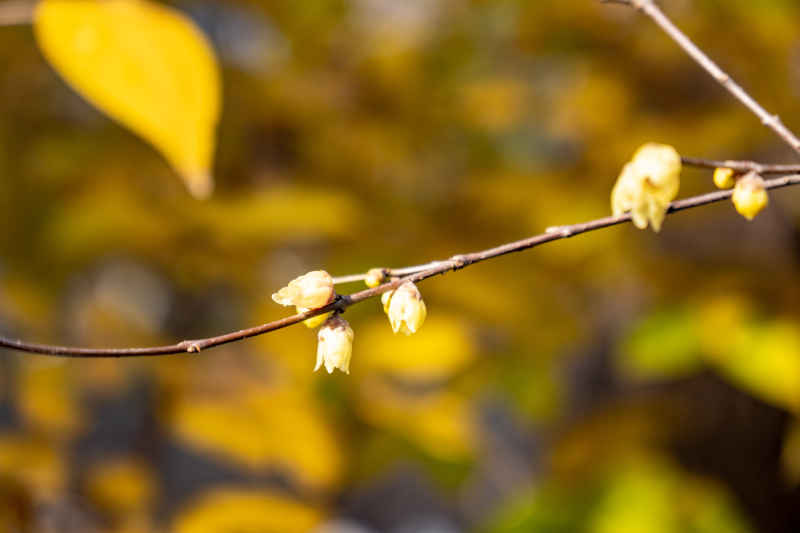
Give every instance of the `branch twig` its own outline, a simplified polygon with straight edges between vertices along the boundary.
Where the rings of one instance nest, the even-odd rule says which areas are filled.
[[[729,168],[737,172],[745,173],[751,171],[760,174],[783,174],[796,173],[800,172],[800,164],[764,164],[753,161],[733,160],[715,160],[691,157],[681,157],[683,165],[705,168],[716,168],[720,167]]]
[[[336,310],[343,311],[348,307],[394,289],[406,281],[419,282],[434,276],[461,269],[476,263],[508,254],[525,250],[550,242],[628,222],[632,219],[628,213],[571,225],[550,228],[545,233],[478,252],[454,256],[446,260],[401,269],[389,270],[390,275],[400,275],[404,276],[374,288],[339,297],[332,303],[322,308],[291,316],[255,327],[204,339],[186,340],[172,345],[138,348],[86,348],[36,344],[0,336],[0,346],[25,352],[65,357],[80,357],[84,358],[153,356],[183,353],[195,353],[202,350],[260,335],[296,324],[316,315]],[[721,190],[673,202],[668,210],[668,214],[725,200],[731,197],[732,190]],[[772,189],[800,184],[800,173],[765,181],[765,188]],[[356,280],[359,276],[348,276],[349,281]]]
[[[800,139],[785,126],[779,117],[768,112],[724,71],[688,38],[658,7],[653,0],[601,0],[605,3],[615,3],[627,5],[641,11],[649,17],[696,62],[739,101],[757,116],[763,124],[774,132],[796,152],[800,154]]]
[[[21,1],[11,0],[0,3],[0,26],[5,26],[26,25],[31,23],[33,19],[33,15],[35,6],[33,2],[27,1]]]

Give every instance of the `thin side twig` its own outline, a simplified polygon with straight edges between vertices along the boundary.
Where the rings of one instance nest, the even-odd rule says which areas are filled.
[[[775,133],[796,152],[800,154],[800,139],[784,125],[778,115],[771,114],[766,110],[683,33],[664,13],[652,0],[603,0],[604,3],[614,3],[627,5],[641,11],[651,19],[696,62],[739,101],[758,117],[763,124]]]
[[[681,157],[683,165],[704,168],[729,168],[737,172],[745,173],[750,171],[762,174],[787,174],[800,172],[800,164],[763,164],[755,161],[735,160],[714,160],[702,158],[690,157]]]
[[[136,348],[95,348],[73,347],[39,344],[4,337],[0,337],[0,347],[26,352],[64,357],[92,358],[103,357],[133,357],[166,355],[182,353],[191,353],[275,331],[298,323],[317,315],[332,311],[343,311],[350,306],[369,299],[396,288],[406,281],[419,282],[435,276],[467,267],[474,264],[508,254],[523,251],[550,242],[628,222],[632,219],[629,214],[606,217],[578,224],[554,227],[544,233],[478,252],[454,256],[446,260],[393,270],[389,269],[390,273],[405,272],[404,276],[370,289],[338,297],[325,307],[294,315],[254,327],[203,339],[187,340],[171,345]],[[732,190],[721,190],[673,202],[667,212],[669,214],[729,199],[732,194]],[[773,189],[800,184],[800,173],[765,181],[765,188]]]
[[[34,2],[24,1],[19,1],[11,0],[0,3],[0,26],[5,26],[26,25],[32,23],[35,6]]]

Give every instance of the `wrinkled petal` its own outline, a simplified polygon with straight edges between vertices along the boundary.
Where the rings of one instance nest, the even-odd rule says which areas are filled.
[[[649,224],[655,232],[660,230],[669,205],[678,193],[680,182],[681,160],[679,155],[671,146],[649,143],[642,146],[635,154],[633,159],[624,166],[612,191],[611,198],[612,213],[616,216],[630,211],[633,224],[640,229],[645,229]]]
[[[352,353],[352,345],[354,334],[347,321],[336,315],[328,319],[318,332],[318,344],[315,371],[324,365],[329,374],[336,368],[349,375],[349,365]]]
[[[416,332],[424,322],[427,314],[427,310],[420,293],[416,286],[410,282],[406,282],[395,290],[390,293],[388,297],[382,299],[385,311],[389,319],[393,332],[408,335]]]
[[[312,271],[291,281],[288,285],[272,295],[272,299],[281,305],[288,306],[293,305],[300,308],[311,309],[322,307],[332,301],[335,295],[333,279],[326,271]]]

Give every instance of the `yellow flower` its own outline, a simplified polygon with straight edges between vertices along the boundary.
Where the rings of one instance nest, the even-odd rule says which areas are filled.
[[[416,332],[424,322],[427,312],[425,304],[417,287],[411,282],[405,282],[395,290],[382,294],[382,301],[384,310],[388,316],[392,329],[396,333],[401,332],[408,335]]]
[[[719,167],[714,170],[713,176],[713,180],[716,186],[720,189],[729,189],[733,187],[735,183],[735,174],[734,170],[729,168]]]
[[[317,359],[314,372],[324,365],[329,374],[336,368],[349,375],[349,365],[352,353],[352,345],[354,337],[354,333],[347,321],[338,316],[334,316],[327,320],[318,333]]]
[[[294,305],[299,308],[308,309],[315,309],[325,306],[333,300],[335,295],[333,279],[326,271],[312,271],[291,281],[288,285],[271,296],[276,303],[286,306]]]
[[[737,212],[749,220],[752,220],[763,208],[767,206],[769,201],[767,192],[764,186],[764,180],[758,175],[754,173],[750,173],[737,181],[732,196],[732,200]]]
[[[614,216],[630,211],[634,225],[640,229],[645,229],[649,224],[655,232],[659,231],[670,203],[676,196],[680,187],[681,157],[673,147],[661,144],[649,143],[639,148],[631,161],[624,166],[612,191],[611,203]]]
[[[369,288],[373,288],[381,284],[385,279],[385,274],[383,269],[377,268],[373,268],[368,271],[365,279],[365,283]]]

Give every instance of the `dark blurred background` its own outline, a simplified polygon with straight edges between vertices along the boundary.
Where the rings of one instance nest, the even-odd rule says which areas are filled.
[[[353,307],[345,314],[356,334],[350,375],[314,373],[315,333],[300,326],[194,355],[132,360],[60,360],[11,352],[0,352],[0,532],[289,532],[359,533],[554,532],[631,533],[791,532],[800,529],[800,287],[798,283],[800,191],[774,191],[769,208],[749,224],[727,202],[670,216],[659,235],[624,225],[502,258],[420,284],[429,319],[414,337],[393,336],[377,300]],[[606,216],[615,175],[641,143],[670,143],[683,155],[793,162],[792,154],[645,18],[628,8],[586,0],[355,0],[241,1],[189,0],[174,2],[211,36],[222,64],[225,96],[215,171],[217,189],[209,201],[194,201],[158,153],[74,94],[43,60],[28,25],[0,29],[0,333],[41,342],[95,346],[135,346],[213,335],[285,316],[269,295],[297,275],[323,267],[334,275],[420,263],[529,236],[551,226]],[[663,0],[663,7],[703,48],[789,126],[800,126],[800,4],[789,0]],[[710,172],[685,169],[681,196],[711,190]]]

